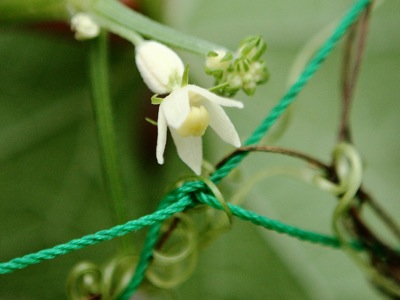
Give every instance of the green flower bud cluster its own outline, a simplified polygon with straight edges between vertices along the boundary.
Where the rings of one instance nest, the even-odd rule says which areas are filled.
[[[254,95],[257,85],[264,83],[269,79],[269,74],[266,66],[266,62],[261,58],[267,47],[265,42],[258,36],[249,36],[240,43],[239,48],[236,53],[225,50],[217,50],[209,52],[206,59],[206,73],[215,77],[215,83],[212,91],[221,95],[231,97],[235,95],[241,89],[248,95]]]

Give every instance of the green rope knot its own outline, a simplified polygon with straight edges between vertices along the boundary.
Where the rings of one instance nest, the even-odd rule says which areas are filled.
[[[214,218],[209,218],[203,230],[196,228],[189,214],[192,208],[196,208],[199,204],[204,203],[216,208],[224,210],[231,225],[233,214],[217,186],[210,180],[203,177],[193,176],[179,180],[175,185],[175,189],[166,196],[159,206],[160,209],[175,202],[178,199],[187,199],[191,201],[184,213],[177,213],[169,220],[163,223],[157,223],[151,227],[148,234],[136,269],[135,274],[120,299],[128,299],[135,291],[139,286],[145,276],[155,285],[162,288],[172,288],[189,278],[194,269],[197,259],[197,249],[200,244],[197,240],[202,240],[204,244],[208,243],[217,235],[225,231],[224,226],[213,226]],[[166,252],[161,250],[168,241],[173,236],[180,236],[178,246],[173,246],[173,249],[169,248]],[[176,233],[175,231],[180,225],[184,226]],[[208,211],[211,207],[206,207],[204,211]],[[172,250],[172,254],[167,252]]]

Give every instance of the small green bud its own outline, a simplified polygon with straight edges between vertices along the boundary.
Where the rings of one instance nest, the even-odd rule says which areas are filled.
[[[257,85],[264,83],[268,80],[269,74],[266,67],[266,63],[261,58],[267,47],[265,42],[258,36],[249,36],[240,43],[239,48],[235,54],[225,50],[218,50],[210,51],[207,55],[205,72],[213,76],[216,81],[212,90],[223,96],[233,96],[241,89],[248,95],[254,95]]]
[[[228,68],[233,57],[233,55],[225,50],[214,50],[216,51],[212,51],[207,54],[206,63],[206,72],[209,74],[213,74],[213,72],[217,72],[226,70]]]

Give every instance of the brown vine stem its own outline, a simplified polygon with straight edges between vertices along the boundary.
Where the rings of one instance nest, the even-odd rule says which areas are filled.
[[[247,152],[264,152],[275,153],[293,157],[301,159],[318,168],[323,169],[330,172],[330,167],[326,164],[317,159],[312,157],[308,155],[297,151],[284,148],[280,147],[264,145],[253,145],[251,146],[246,146],[238,148],[219,162],[216,167],[216,170],[223,165],[229,160],[240,153]]]
[[[355,88],[359,73],[363,55],[365,49],[365,45],[367,34],[368,25],[370,18],[371,3],[366,9],[358,22],[353,25],[350,30],[345,42],[342,69],[342,110],[340,126],[338,139],[341,141],[351,142],[350,123],[350,116],[351,104],[354,94]],[[356,41],[358,45],[355,45]]]
[[[356,207],[352,207],[349,212],[352,217],[354,221],[354,230],[357,234],[357,236],[362,237],[362,241],[366,247],[366,251],[370,253],[371,262],[380,273],[395,280],[400,285],[400,257],[399,252],[395,249],[393,249],[387,245],[378,238],[375,235],[363,222],[359,211]]]
[[[255,145],[253,146],[248,146],[240,147],[224,158],[218,163],[216,167],[217,169],[221,166],[225,164],[226,161],[239,154],[245,152],[266,152],[280,154],[293,157],[301,159],[313,166],[321,169],[326,172],[328,177],[334,182],[337,178],[335,172],[332,166],[330,166],[315,158],[303,153],[297,151],[284,148],[280,147],[263,145]],[[361,200],[361,202],[367,202],[375,212],[397,238],[400,240],[400,230],[396,223],[383,209],[364,189],[361,186],[357,194],[357,198]]]
[[[371,195],[366,192],[361,188],[357,195],[358,198],[362,201],[364,201],[368,203],[375,212],[388,227],[392,232],[392,233],[400,242],[400,230],[398,225],[382,208],[372,197]]]
[[[171,235],[176,228],[179,224],[181,219],[174,217],[169,227],[165,233],[161,235],[155,247],[156,250],[160,251]]]
[[[353,98],[357,81],[364,52],[371,12],[371,9],[374,1],[371,1],[371,3],[366,9],[358,22],[353,25],[348,34],[345,42],[342,69],[342,111],[338,138],[339,142],[344,141],[351,143],[350,116],[351,105]],[[396,237],[400,240],[400,229],[396,223],[373,198],[361,189],[360,190],[360,200],[368,203],[375,212],[388,227]]]
[[[400,281],[400,258],[399,253],[388,246],[366,225],[361,217],[361,207],[363,203],[366,203],[372,208],[379,219],[386,224],[387,228],[391,231],[398,240],[400,240],[400,229],[396,223],[373,198],[360,187],[356,195],[359,200],[361,205],[355,205],[350,209],[349,214],[353,224],[347,224],[346,226],[350,232],[354,232],[355,236],[363,242],[370,257],[370,263],[376,270],[380,274],[384,277],[389,278],[398,284]],[[371,11],[374,1],[371,1],[357,23],[353,25],[348,34],[345,42],[342,69],[342,110],[338,137],[338,141],[351,143],[352,139],[350,127],[350,111],[364,51]],[[393,296],[390,291],[385,291],[391,296]],[[385,290],[383,286],[379,288]]]

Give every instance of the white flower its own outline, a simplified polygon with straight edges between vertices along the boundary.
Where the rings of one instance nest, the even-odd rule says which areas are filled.
[[[78,40],[84,40],[93,38],[98,36],[100,32],[100,28],[98,25],[88,14],[84,13],[77,13],[72,17],[71,22],[71,29],[76,32],[75,33],[75,38]]]
[[[209,126],[226,142],[236,147],[240,147],[240,139],[232,123],[221,106],[243,108],[243,103],[219,96],[201,87],[185,84],[183,63],[174,51],[163,45],[153,41],[141,43],[136,51],[136,62],[143,79],[150,89],[157,93],[170,93],[160,104],[157,123],[158,129],[156,156],[159,164],[163,164],[164,160],[163,156],[167,139],[167,128],[169,128],[179,156],[196,174],[200,175],[202,162],[202,137]]]
[[[158,116],[158,134],[156,155],[159,163],[163,164],[164,160],[163,155],[167,138],[167,126],[170,130],[171,134],[176,146],[179,157],[198,175],[201,173],[202,157],[202,137],[209,125],[220,137],[224,141],[231,144],[236,147],[240,147],[240,139],[233,125],[224,111],[221,106],[242,108],[243,104],[240,102],[221,97],[214,94],[203,88],[193,85],[186,85],[186,86],[174,88],[170,95],[165,98],[160,105]]]

